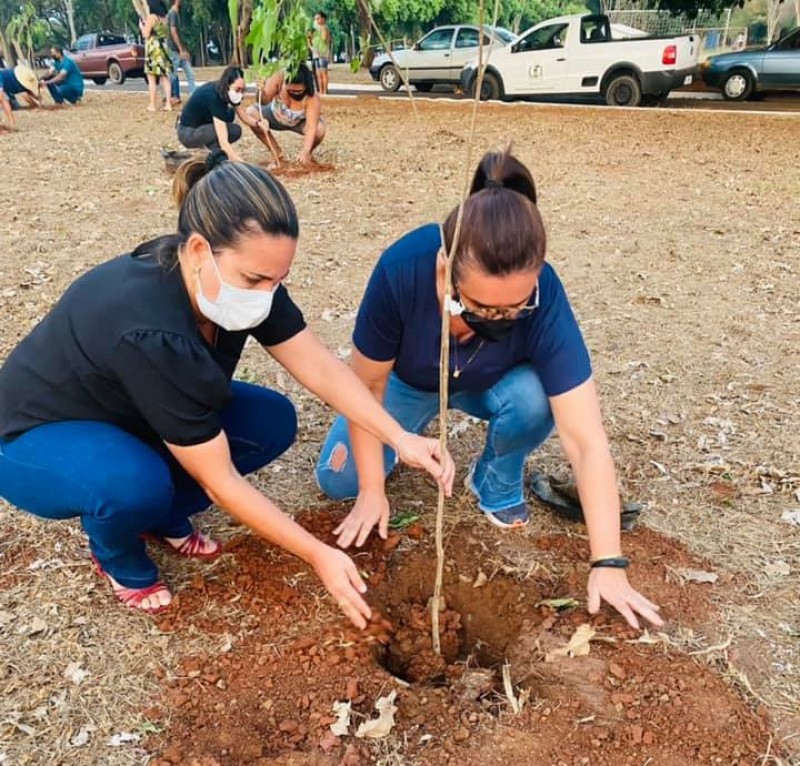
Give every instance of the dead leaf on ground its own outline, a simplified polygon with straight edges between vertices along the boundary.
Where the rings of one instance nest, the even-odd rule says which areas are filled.
[[[375,704],[375,708],[379,713],[379,718],[363,722],[358,728],[356,732],[356,737],[363,738],[372,738],[376,739],[383,738],[389,735],[395,724],[394,715],[397,709],[394,703],[396,696],[396,691],[392,691],[389,695],[379,698]]]
[[[346,736],[349,732],[351,708],[351,703],[335,701],[332,706],[333,710],[333,714],[337,716],[337,720],[329,727],[331,733],[337,737]]]
[[[545,657],[545,662],[555,662],[560,656],[571,657],[585,656],[590,653],[590,641],[596,635],[596,631],[588,624],[582,624],[577,629],[566,646],[555,649],[547,653]]]
[[[712,584],[716,583],[719,577],[716,573],[700,570],[679,568],[675,570],[683,582],[707,583]]]

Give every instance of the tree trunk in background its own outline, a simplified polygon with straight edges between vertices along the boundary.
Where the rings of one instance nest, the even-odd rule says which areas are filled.
[[[240,10],[237,39],[238,47],[236,53],[239,65],[245,68],[249,63],[249,59],[247,47],[245,40],[250,30],[250,25],[252,17],[253,5],[253,0],[242,0]]]
[[[70,35],[70,47],[74,47],[77,37],[76,29],[75,25],[74,0],[62,0],[62,4],[67,18]]]
[[[2,56],[5,66],[9,68],[13,67],[15,64],[14,52],[9,44],[1,24],[0,27],[0,56]]]
[[[359,33],[360,35],[359,42],[369,40],[372,35],[372,31],[369,12],[366,0],[358,0],[357,4],[359,24]],[[370,46],[366,50],[361,50],[361,62],[362,68],[369,68],[374,58],[374,51]]]
[[[774,42],[780,30],[781,4],[782,0],[767,0],[767,18],[768,44]]]
[[[800,0],[795,0],[794,4],[795,10],[795,24],[800,27]]]

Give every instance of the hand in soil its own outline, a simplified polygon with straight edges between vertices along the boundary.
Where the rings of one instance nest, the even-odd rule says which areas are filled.
[[[636,629],[640,627],[636,615],[640,615],[656,627],[663,625],[663,621],[658,614],[659,607],[633,589],[629,583],[625,571],[621,569],[603,568],[596,568],[591,570],[588,583],[588,611],[593,615],[599,610],[602,599],[615,608],[626,620],[630,626]]]
[[[349,514],[333,532],[337,537],[337,544],[342,548],[347,548],[355,541],[356,547],[361,547],[368,537],[372,529],[377,523],[379,536],[385,540],[388,536],[388,527],[390,515],[390,508],[388,500],[382,491],[367,490],[359,492],[355,505]]]
[[[406,431],[398,441],[396,447],[399,459],[404,463],[412,467],[425,469],[444,490],[447,497],[451,497],[455,470],[455,466],[451,457],[446,451],[442,457],[439,440],[427,438]]]
[[[324,544],[312,560],[313,566],[324,586],[336,601],[340,608],[356,627],[363,629],[371,615],[371,610],[360,594],[366,593],[367,588],[360,576],[356,566],[347,554]]]
[[[312,166],[315,162],[310,152],[302,151],[298,154],[297,161],[298,163],[306,167]]]

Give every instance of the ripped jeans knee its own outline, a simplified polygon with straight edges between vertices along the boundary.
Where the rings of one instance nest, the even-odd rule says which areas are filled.
[[[347,445],[341,442],[333,448],[329,462],[330,469],[335,473],[342,473],[346,466],[349,455],[349,451]]]
[[[331,434],[323,449],[315,470],[315,476],[320,490],[328,497],[335,500],[343,500],[355,498],[358,494],[358,480],[355,462],[352,457],[349,439],[337,437]]]

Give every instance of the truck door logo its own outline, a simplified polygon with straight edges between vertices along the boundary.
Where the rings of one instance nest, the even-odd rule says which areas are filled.
[[[543,75],[542,65],[536,64],[538,65],[530,65],[528,72],[530,78],[535,79],[542,79]]]

